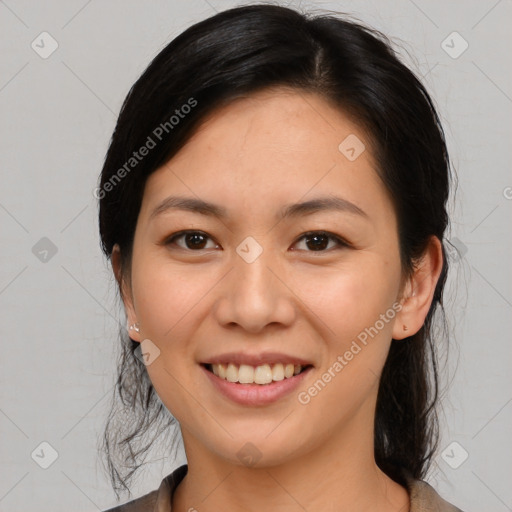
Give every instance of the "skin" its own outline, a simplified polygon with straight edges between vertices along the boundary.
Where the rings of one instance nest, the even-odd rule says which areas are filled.
[[[392,339],[401,339],[419,331],[428,312],[442,265],[441,243],[434,236],[412,277],[401,274],[396,216],[389,196],[376,171],[367,135],[354,121],[316,95],[279,88],[241,98],[212,114],[183,149],[148,178],[135,232],[131,272],[122,272],[117,245],[112,256],[113,267],[120,284],[129,324],[139,322],[141,332],[130,331],[134,341],[150,340],[161,352],[146,369],[160,398],[180,424],[189,468],[172,499],[172,512],[233,510],[256,511],[409,511],[407,490],[383,474],[374,461],[373,422],[379,379]],[[236,405],[215,390],[198,364],[214,355],[229,351],[248,352],[278,351],[308,359],[315,366],[299,390],[267,406]],[[360,333],[398,302],[403,307],[308,404],[300,404],[296,396],[319,379]],[[345,198],[365,211],[368,218],[351,213],[327,210],[296,218],[275,220],[284,205],[332,194]],[[152,210],[170,194],[199,198],[228,208],[228,218],[221,220],[188,211],[172,210],[150,218]],[[253,263],[247,263],[235,250],[248,235],[254,238],[264,251]],[[352,162],[337,148],[349,134],[355,134],[367,148]],[[348,242],[349,246],[338,246],[334,240],[322,239],[328,246],[318,251],[304,232],[324,229]],[[171,235],[185,229],[198,230],[208,236],[198,250],[183,237],[165,246]],[[236,455],[248,441],[258,448],[261,458],[254,466],[246,466]]]

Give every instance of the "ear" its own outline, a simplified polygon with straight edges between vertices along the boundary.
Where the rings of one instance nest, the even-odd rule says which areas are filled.
[[[111,258],[112,266],[115,277],[118,284],[127,319],[128,326],[134,325],[137,321],[137,317],[133,303],[133,298],[130,284],[126,282],[125,278],[123,276],[121,266],[121,254],[119,245],[115,244],[112,251]],[[129,335],[132,340],[140,342],[141,340],[140,333],[133,329],[129,329]]]
[[[402,308],[398,313],[394,324],[392,338],[398,340],[411,336],[420,330],[425,320],[431,305],[438,280],[442,270],[443,263],[442,244],[436,236],[431,237],[423,255],[416,264],[413,274],[405,284],[403,292]]]

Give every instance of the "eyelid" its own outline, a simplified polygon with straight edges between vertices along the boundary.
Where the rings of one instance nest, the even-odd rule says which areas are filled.
[[[328,231],[322,230],[311,230],[301,234],[292,245],[296,245],[300,241],[309,236],[318,235],[322,235],[327,237],[331,240],[334,240],[337,244],[337,248],[348,248],[352,246],[347,240],[340,236]],[[161,245],[168,246],[178,238],[188,234],[200,234],[211,240],[216,244],[219,245],[215,240],[215,239],[205,232],[200,230],[187,230],[179,231],[165,238]],[[303,251],[313,254],[319,253],[317,254],[327,253],[333,250],[332,248],[328,250],[314,251]],[[178,246],[178,248],[188,252],[195,252],[199,253],[203,250],[209,250],[207,249],[203,249],[195,250],[184,248]]]
[[[323,230],[312,230],[301,234],[293,245],[294,245],[305,238],[309,236],[317,235],[321,235],[325,236],[330,240],[334,240],[337,244],[337,248],[343,247],[347,248],[352,246],[350,243],[342,237],[331,232]],[[327,253],[333,250],[332,247],[330,250],[316,251],[304,251],[313,254],[318,254]]]
[[[215,244],[220,245],[210,235],[203,231],[195,229],[191,229],[187,230],[184,230],[176,232],[169,236],[164,239],[160,244],[166,246],[174,242],[174,240],[188,234],[200,234],[209,239],[213,241]],[[196,251],[184,248],[178,246],[178,248],[190,252],[199,252],[206,249],[196,250]]]
[[[305,232],[299,236],[298,240],[299,240],[307,236],[318,235],[323,235],[333,239],[335,239],[342,243],[349,245],[349,242],[346,240],[340,235],[338,235],[329,231],[323,230],[319,229],[321,230],[312,230]]]

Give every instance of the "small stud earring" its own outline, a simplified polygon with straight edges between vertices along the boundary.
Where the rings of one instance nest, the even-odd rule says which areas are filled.
[[[138,323],[135,323],[129,326],[129,330],[135,330],[137,333],[140,332],[139,325]]]

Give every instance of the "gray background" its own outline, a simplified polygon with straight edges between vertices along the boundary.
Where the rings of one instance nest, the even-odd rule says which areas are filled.
[[[0,0],[0,173],[1,264],[0,269],[0,330],[3,348],[0,372],[1,511],[97,511],[115,505],[114,495],[100,464],[97,444],[113,387],[118,323],[125,320],[115,299],[113,279],[99,249],[94,189],[120,105],[129,89],[151,58],[186,27],[238,2],[220,0],[168,1],[42,1]],[[422,77],[437,103],[447,133],[449,149],[460,180],[455,201],[451,201],[452,229],[448,236],[464,257],[454,254],[447,294],[447,309],[451,338],[445,382],[451,386],[445,396],[441,448],[427,479],[439,492],[466,512],[512,510],[510,423],[512,414],[511,357],[511,257],[510,216],[512,207],[511,144],[512,97],[510,52],[511,0],[447,1],[396,0],[392,1],[288,2],[284,5],[333,9],[348,12],[388,34],[403,47],[404,58]],[[134,497],[156,488],[162,477],[184,461],[183,452],[176,462],[158,445],[133,489]],[[39,52],[51,50],[51,40],[41,32],[48,31],[59,47],[45,59],[30,46],[34,40]],[[59,455],[46,470],[39,466],[52,456],[46,441]]]

